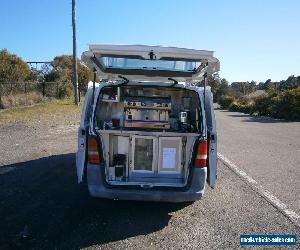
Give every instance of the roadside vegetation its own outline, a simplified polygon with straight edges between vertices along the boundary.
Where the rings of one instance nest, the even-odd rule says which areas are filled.
[[[55,57],[50,64],[43,65],[39,68],[30,67],[18,56],[10,53],[5,49],[0,50],[0,110],[15,107],[31,106],[40,103],[46,103],[58,100],[68,99],[73,96],[72,73],[72,57],[69,55],[63,55]],[[219,103],[221,108],[233,111],[241,112],[253,115],[266,116],[277,118],[281,118],[289,120],[300,121],[300,76],[291,76],[287,79],[279,82],[272,82],[270,78],[265,82],[258,83],[254,81],[240,82],[232,82],[231,84],[224,78],[220,78],[218,74],[209,77],[208,82],[212,89],[214,96],[214,101]],[[79,97],[85,94],[88,82],[93,79],[93,72],[78,60],[78,75]],[[1,113],[1,119],[5,113]]]
[[[273,82],[269,79],[265,82],[260,82],[258,85],[255,81],[247,82],[234,82],[229,85],[226,79],[220,79],[217,74],[209,79],[209,82],[212,87],[214,94],[214,101],[218,102],[221,108],[224,109],[235,112],[240,112],[253,115],[264,116],[295,121],[300,121],[300,76],[291,76],[286,79],[279,82]]]
[[[1,108],[4,109],[15,107],[30,106],[34,105],[38,103],[47,102],[51,99],[47,97],[42,97],[44,96],[40,93],[36,91],[32,91],[32,92],[24,94],[24,93],[13,94],[9,94],[1,97]]]
[[[59,99],[69,98],[73,96],[72,73],[72,57],[69,55],[63,55],[55,57],[50,64],[39,65],[41,66],[39,68],[31,67],[18,56],[10,53],[5,49],[0,50],[0,109],[4,109],[21,106],[29,106],[39,103],[43,103]],[[78,77],[79,93],[84,94],[87,88],[87,83],[93,79],[93,73],[90,69],[83,65],[78,58]]]

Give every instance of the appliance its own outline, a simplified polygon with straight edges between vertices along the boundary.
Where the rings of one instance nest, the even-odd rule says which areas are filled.
[[[169,114],[172,106],[170,97],[135,97],[126,97],[124,100],[124,108],[125,116],[124,127],[131,128],[142,128],[163,129],[169,129],[170,127],[169,118]]]
[[[190,129],[190,110],[185,109],[185,110],[180,112],[180,118],[179,116],[180,126],[182,131],[189,131]]]
[[[180,122],[183,124],[187,124],[188,112],[184,111],[182,112],[180,112]]]

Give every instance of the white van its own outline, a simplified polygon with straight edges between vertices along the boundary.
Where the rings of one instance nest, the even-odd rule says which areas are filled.
[[[206,82],[207,75],[219,71],[219,61],[214,57],[212,51],[199,50],[168,47],[133,45],[89,45],[89,51],[82,53],[82,61],[97,73],[100,79],[100,83],[89,86],[84,103],[78,135],[78,150],[76,158],[78,182],[86,181],[91,196],[113,199],[179,202],[194,201],[200,199],[204,192],[205,181],[214,189],[217,175],[217,142],[216,125],[211,91],[210,87],[196,87]]]

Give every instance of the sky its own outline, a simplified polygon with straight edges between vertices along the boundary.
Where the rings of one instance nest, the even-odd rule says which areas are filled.
[[[221,66],[220,76],[230,81],[265,81],[270,78],[274,81],[284,80],[291,75],[300,75],[300,0],[202,0],[105,0],[77,0],[76,16],[77,20],[77,51],[79,58],[83,51],[88,50],[88,44],[94,43],[107,44],[135,44],[158,45],[210,50],[215,51],[215,56],[220,60]],[[48,61],[59,55],[72,53],[71,0],[14,0],[6,1],[2,0],[0,4],[0,49],[6,48],[10,52],[16,54],[26,61]]]

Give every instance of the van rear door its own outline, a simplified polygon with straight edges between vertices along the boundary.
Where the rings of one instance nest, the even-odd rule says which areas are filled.
[[[209,86],[206,90],[205,93],[205,110],[207,126],[208,140],[208,174],[207,181],[209,185],[214,189],[215,185],[217,177],[217,140],[216,123],[214,111],[213,100],[213,95]]]
[[[83,179],[84,171],[86,163],[87,153],[87,138],[89,129],[90,119],[92,111],[92,109],[93,89],[89,88],[86,94],[82,112],[80,126],[78,130],[78,149],[76,155],[76,165],[77,171],[78,183],[81,183]]]

